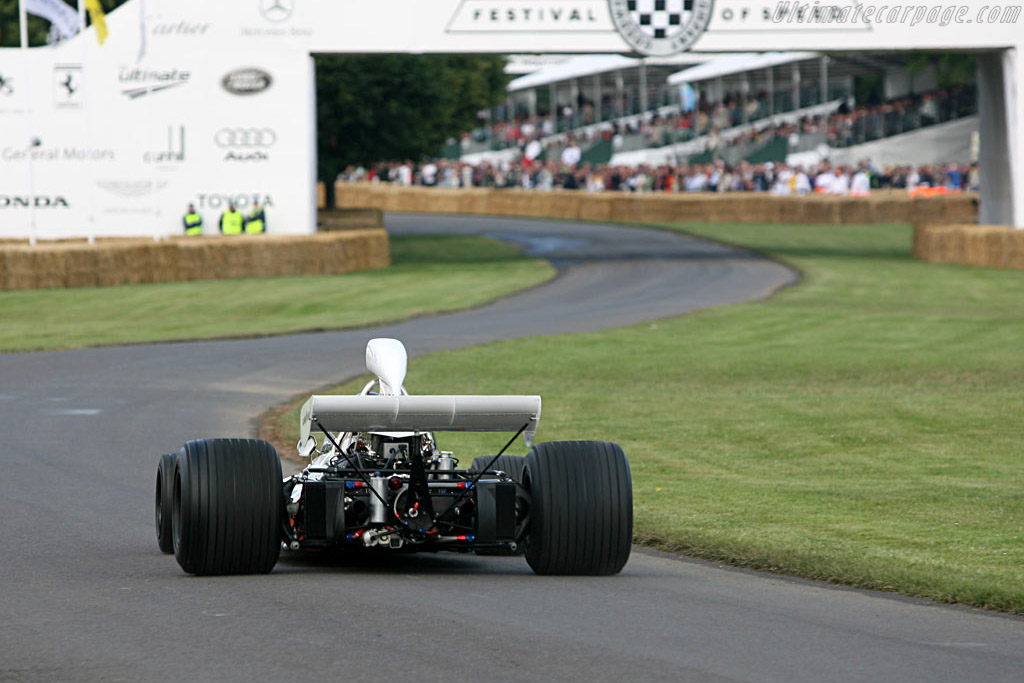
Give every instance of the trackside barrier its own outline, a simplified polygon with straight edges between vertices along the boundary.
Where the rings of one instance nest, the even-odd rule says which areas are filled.
[[[856,224],[871,223],[977,223],[978,199],[976,194],[962,193],[926,198],[912,198],[904,192],[875,193],[867,197],[790,196],[784,197],[739,193],[717,194],[660,194],[590,193],[579,191],[540,192],[511,189],[455,189],[408,187],[369,183],[337,183],[334,188],[337,208],[375,208],[383,211],[535,217],[596,221],[745,223]]]
[[[366,208],[355,208],[351,209],[342,209],[322,210],[318,211],[318,232],[374,228],[384,228],[383,213],[380,209]]]
[[[924,261],[1008,268],[1024,268],[1024,230],[995,226],[978,226],[978,195],[971,193],[922,192],[912,195],[901,191],[873,193],[865,197],[834,197],[817,195],[780,197],[757,194],[633,194],[560,191],[548,192],[482,188],[456,189],[404,187],[375,183],[336,183],[335,194],[337,208],[374,208],[382,211],[536,217],[591,221],[741,223],[849,224],[910,223],[915,226],[913,254]]]
[[[245,235],[234,237],[177,237],[159,242],[142,239],[99,240],[94,244],[70,241],[38,244],[0,243],[0,290],[97,286],[176,281],[316,274],[334,274],[383,268],[390,265],[389,239],[383,228],[305,235]]]
[[[990,267],[1024,269],[1024,230],[1001,226],[961,224],[931,224],[922,222],[914,225],[913,254],[919,259],[934,263],[952,263]]]

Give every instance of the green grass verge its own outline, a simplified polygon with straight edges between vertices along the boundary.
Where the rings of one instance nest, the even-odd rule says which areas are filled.
[[[392,267],[386,269],[329,276],[309,276],[165,283],[109,287],[0,292],[0,351],[49,350],[126,343],[253,336],[310,330],[352,328],[476,306],[552,278],[555,270],[546,262],[524,257],[517,249],[498,241],[476,236],[412,236],[391,238]]]
[[[630,459],[634,479],[637,542],[740,566],[1024,614],[1024,470],[1021,466],[1024,418],[1024,272],[923,264],[909,256],[910,230],[905,226],[663,225],[762,250],[801,268],[805,280],[768,301],[736,305],[611,331],[510,341],[415,359],[406,384],[412,393],[541,393],[546,400],[538,440],[603,439],[621,442]],[[473,455],[495,452],[503,436],[443,434],[441,446],[462,453],[465,466]],[[295,409],[282,417],[281,427],[295,433]],[[356,390],[355,381],[337,389],[345,394]]]

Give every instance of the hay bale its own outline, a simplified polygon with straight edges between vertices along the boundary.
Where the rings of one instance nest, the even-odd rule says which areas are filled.
[[[979,219],[980,197],[975,193],[966,193],[951,198],[947,213],[947,216],[954,220],[972,224],[976,224]]]
[[[976,224],[978,219],[978,201],[976,195],[968,194],[956,194],[933,197],[923,197],[907,198],[902,207],[905,211],[895,220],[910,222],[915,220],[919,220],[934,224],[942,223],[963,224]]]
[[[955,261],[972,265],[985,265],[989,259],[988,246],[986,238],[988,230],[981,226],[975,226],[972,230],[966,226],[957,226],[960,230],[963,237],[962,246],[963,251]]]
[[[178,260],[180,252],[175,242],[198,239],[207,239],[202,237],[176,237],[169,241],[163,241],[156,245],[151,254],[152,259],[151,266],[152,282],[171,282],[180,280],[180,270]]]
[[[539,214],[533,212],[534,207],[544,203],[549,197],[545,195],[514,190],[488,190],[487,198],[488,202],[488,214],[503,216],[534,216]]]
[[[6,272],[7,288],[14,290],[64,287],[65,257],[64,251],[48,244],[38,244],[34,246],[18,246],[10,248],[7,253]]]
[[[606,193],[599,194],[589,194],[581,200],[579,209],[580,209],[579,219],[588,221],[605,222],[612,220],[612,197]]]
[[[964,233],[957,226],[940,224],[934,227],[931,233],[933,239],[931,244],[933,261],[941,263],[962,263],[964,248]]]
[[[317,183],[316,196],[317,208],[322,209],[326,208],[326,187],[325,182],[321,181]]]
[[[96,285],[107,286],[156,282],[154,272],[155,252],[162,247],[151,241],[143,240],[127,240],[98,245],[96,257]]]
[[[85,244],[70,246],[65,250],[65,260],[64,287],[90,287],[98,285],[98,251],[103,248],[93,244]]]
[[[687,195],[685,201],[687,208],[685,214],[690,221],[702,221],[711,223],[750,222],[763,222],[760,207],[762,203],[760,198],[741,195],[731,195],[727,197],[720,197],[716,195],[702,195]]]
[[[480,214],[485,214],[488,208],[487,191],[479,188],[465,188],[458,191],[459,202],[458,203],[458,213],[475,215]]]
[[[336,274],[382,268],[390,265],[389,239],[385,230],[374,230],[354,231],[336,235],[327,235],[321,240],[305,240],[306,249],[315,249],[322,257],[321,272],[325,274]]]
[[[924,261],[934,263],[941,262],[938,255],[939,248],[938,243],[941,237],[936,234],[936,226],[929,224],[922,224],[918,229],[917,237],[914,242],[914,256]]]
[[[800,214],[801,222],[813,225],[836,225],[840,221],[839,208],[835,197],[823,197],[819,195],[804,198],[806,201]]]
[[[1017,230],[1015,229],[1004,237],[1004,259],[1005,267],[1019,269],[1024,269],[1024,230]]]
[[[318,231],[322,232],[369,228],[379,228],[383,226],[383,212],[376,208],[352,208],[348,209],[323,210],[318,212]]]
[[[460,198],[459,190],[452,188],[435,188],[433,189],[424,190],[424,194],[429,197],[430,201],[427,205],[430,212],[434,213],[453,214],[459,212]]]
[[[868,197],[840,197],[837,202],[838,222],[842,224],[865,224],[878,222],[874,206]]]
[[[200,241],[187,241],[179,243],[180,250],[178,255],[180,280],[188,280],[222,279],[228,275],[230,259],[234,256],[230,245],[237,238],[233,237],[216,236]]]

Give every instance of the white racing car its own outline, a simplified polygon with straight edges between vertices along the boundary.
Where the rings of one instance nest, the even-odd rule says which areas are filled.
[[[411,396],[403,388],[408,357],[401,341],[375,338],[366,347],[367,369],[378,376],[356,396],[312,396],[301,409],[299,455],[311,461],[299,474],[284,478],[276,448],[264,441],[228,438],[195,440],[160,459],[156,483],[156,525],[159,548],[175,557],[184,571],[197,575],[270,573],[283,548],[299,551],[333,547],[387,551],[448,551],[522,555],[537,574],[618,574],[629,557],[632,533],[632,492],[629,465],[621,447],[611,442],[573,441],[535,444],[525,457],[503,454],[521,433],[530,447],[540,421],[540,396]],[[440,450],[433,433],[444,431],[503,431],[516,433],[497,455],[476,457],[468,469],[460,469],[451,452]]]

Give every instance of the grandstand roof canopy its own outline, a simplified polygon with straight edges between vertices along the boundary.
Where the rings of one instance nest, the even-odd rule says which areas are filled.
[[[769,52],[767,53],[744,53],[736,54],[706,62],[675,73],[668,77],[669,84],[692,83],[710,80],[721,77],[759,70],[781,65],[813,59],[822,56],[815,52]]]
[[[513,80],[507,87],[508,92],[513,92],[587,76],[613,71],[638,65],[640,60],[619,55],[588,55],[575,57],[564,62],[547,67]]]

